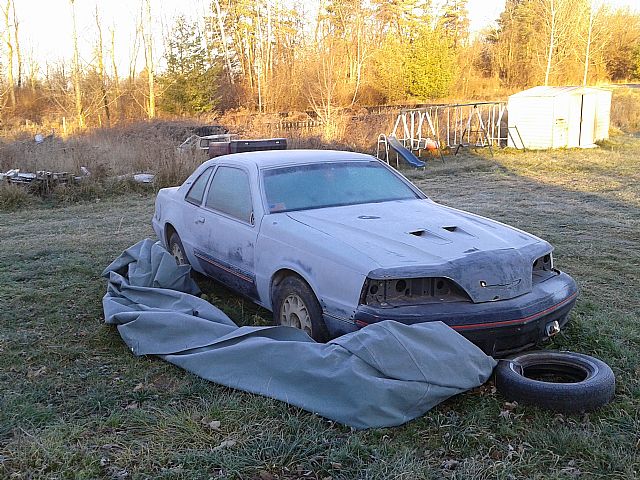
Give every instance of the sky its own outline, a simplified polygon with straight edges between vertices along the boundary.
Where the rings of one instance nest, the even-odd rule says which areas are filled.
[[[15,0],[20,29],[21,50],[24,56],[29,56],[32,52],[43,71],[46,61],[54,63],[63,59],[69,59],[72,49],[71,33],[72,27],[69,0]],[[128,72],[131,46],[134,37],[136,20],[140,15],[140,0],[75,0],[81,58],[89,64],[93,57],[92,46],[96,40],[95,9],[98,3],[103,29],[103,40],[106,45],[110,40],[109,28],[115,29],[116,49],[119,69],[125,76]],[[195,19],[202,18],[210,5],[210,0],[152,0],[152,9],[154,13],[156,28],[155,35],[158,40],[162,37],[162,25],[170,25],[170,19],[179,14]],[[471,31],[476,32],[493,23],[504,8],[505,0],[467,0]],[[640,0],[598,0],[615,7],[628,6],[640,11]],[[142,51],[139,55],[139,65],[143,62]],[[306,2],[310,5],[317,4],[319,0]]]
[[[22,51],[28,55],[32,52],[43,71],[45,60],[54,63],[63,59],[70,59],[72,50],[72,29],[71,10],[69,0],[15,0]],[[131,46],[135,35],[136,26],[140,18],[140,0],[75,0],[75,5],[80,56],[84,62],[90,63],[94,54],[93,49],[97,36],[95,17],[96,5],[98,6],[103,33],[105,54],[110,42],[110,29],[115,30],[115,48],[118,67],[124,74],[128,73]],[[152,13],[155,26],[154,36],[160,41],[162,37],[162,25],[171,24],[169,20],[179,14],[195,19],[203,17],[209,0],[152,0]],[[142,49],[139,54],[139,65],[144,62]],[[106,64],[111,59],[105,59]]]

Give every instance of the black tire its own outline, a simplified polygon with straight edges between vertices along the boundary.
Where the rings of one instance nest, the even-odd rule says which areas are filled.
[[[315,295],[307,283],[298,277],[292,275],[284,278],[275,288],[273,294],[273,320],[276,325],[283,325],[294,326],[307,332],[312,338],[318,342],[326,342],[329,338],[329,334],[323,319],[321,307]],[[308,313],[308,318],[311,322],[306,322],[309,328],[289,323],[283,319],[283,304],[295,295],[303,302],[304,307]]]
[[[594,410],[610,402],[614,395],[615,387],[615,377],[613,371],[605,362],[590,356],[573,352],[538,351],[519,354],[508,359],[501,360],[495,372],[496,388],[507,400],[530,404],[563,413],[576,413]]]
[[[177,232],[173,232],[169,239],[169,251],[175,259],[178,265],[190,265],[188,260],[183,246],[180,238]]]

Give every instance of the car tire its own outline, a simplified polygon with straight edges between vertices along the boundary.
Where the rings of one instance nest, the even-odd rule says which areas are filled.
[[[176,261],[177,265],[190,265],[188,260],[182,243],[180,238],[177,232],[173,232],[169,239],[169,251]]]
[[[605,362],[590,356],[572,352],[536,351],[516,355],[508,359],[501,360],[495,372],[496,388],[508,400],[537,406],[563,413],[576,413],[594,410],[612,401],[615,390],[615,377],[613,371]]]
[[[273,318],[276,325],[292,326],[306,332],[310,337],[319,342],[326,342],[329,338],[328,331],[324,322],[321,307],[315,295],[306,282],[296,276],[287,276],[275,287],[273,297]]]

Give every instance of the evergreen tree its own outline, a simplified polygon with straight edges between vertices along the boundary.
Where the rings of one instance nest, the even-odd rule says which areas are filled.
[[[166,53],[167,69],[160,79],[162,91],[158,106],[165,112],[176,114],[194,114],[210,112],[215,109],[218,103],[217,90],[221,80],[222,70],[220,62],[216,59],[212,60],[204,45],[197,25],[188,23],[184,17],[179,17],[167,41]]]
[[[409,80],[409,93],[414,96],[423,99],[444,97],[449,93],[455,74],[456,56],[448,38],[438,29],[433,30],[426,27],[421,30],[419,35],[412,44],[407,65],[407,72]]]

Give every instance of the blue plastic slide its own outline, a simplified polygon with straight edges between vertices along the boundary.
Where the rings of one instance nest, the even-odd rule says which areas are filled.
[[[408,149],[402,145],[398,139],[394,136],[388,136],[387,141],[390,148],[395,151],[397,155],[410,165],[417,168],[421,168],[425,167],[426,163],[420,160]]]

